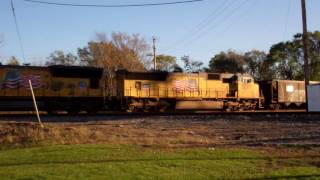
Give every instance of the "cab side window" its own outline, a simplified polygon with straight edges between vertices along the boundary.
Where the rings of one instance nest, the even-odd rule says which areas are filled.
[[[242,78],[242,83],[247,84],[248,84],[252,82],[253,82],[251,78]]]

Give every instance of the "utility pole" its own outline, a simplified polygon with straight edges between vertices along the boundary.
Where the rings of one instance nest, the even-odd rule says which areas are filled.
[[[307,24],[306,9],[306,5],[305,0],[301,0],[302,15],[303,29],[303,41],[304,59],[304,67],[305,85],[305,90],[306,108],[307,113],[308,111],[308,92],[307,88],[309,84],[309,71],[308,54],[308,39]]]
[[[156,60],[156,47],[155,42],[156,44],[156,39],[157,38],[153,37],[153,55],[154,67],[154,71],[158,70],[157,69]]]

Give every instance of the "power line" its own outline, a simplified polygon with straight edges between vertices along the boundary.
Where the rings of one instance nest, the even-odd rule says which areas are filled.
[[[231,0],[232,1],[228,3],[229,4],[225,3],[229,1],[224,1],[224,3],[213,11],[213,13],[212,13],[200,23],[199,23],[198,27],[195,27],[194,30],[196,31],[190,31],[189,35],[187,34],[179,41],[173,44],[175,45],[169,46],[171,47],[164,50],[166,51],[176,49],[182,45],[186,44],[188,42],[200,33],[201,33],[201,31],[205,29],[209,26],[210,26],[210,23],[213,22],[219,18],[228,8],[232,7],[232,5],[237,1]],[[202,27],[201,25],[202,24]]]
[[[223,35],[223,33],[227,32],[229,29],[237,23],[238,23],[244,20],[245,16],[247,16],[250,11],[251,8],[252,10],[255,5],[256,7],[256,4],[260,1],[253,1],[253,2],[241,15],[240,13],[237,17],[240,19],[235,19],[225,26],[225,28],[220,31],[218,31],[220,32],[215,34],[212,39],[209,40],[214,41],[217,39],[222,37]]]
[[[15,26],[16,26],[16,30],[19,42],[22,55],[22,57],[25,64],[26,60],[25,62],[25,56],[24,49],[21,36],[20,31],[17,20],[14,7],[13,0],[11,0],[11,8],[14,20]]]
[[[108,8],[115,8],[130,7],[134,7],[153,6],[157,6],[170,5],[179,4],[192,3],[197,2],[204,1],[206,0],[193,0],[175,1],[171,2],[153,3],[135,4],[112,4],[108,5],[98,4],[80,4],[66,3],[50,2],[46,1],[30,0],[24,0],[24,1],[32,3],[44,4],[49,5],[64,6],[83,7],[89,7]]]
[[[231,3],[227,4],[228,0],[224,1],[223,2],[223,3],[218,6],[211,11],[211,13],[192,29],[186,33],[180,38],[176,41],[170,46],[164,50],[162,51],[167,51],[173,47],[174,47],[184,42],[189,38],[193,36],[202,29],[206,27],[212,20],[211,18],[213,17],[213,19],[217,18],[219,15],[218,13],[218,16],[215,16],[218,12],[222,10],[222,11],[231,5],[231,4],[235,2],[232,0]]]
[[[207,33],[214,28],[221,26],[219,25],[225,22],[231,17],[242,7],[250,1],[248,0],[244,0],[244,2],[242,2],[237,6],[232,9],[231,13],[227,14],[220,19],[220,21],[216,22],[217,23],[210,26],[206,29],[204,29],[204,31],[197,36],[191,40],[190,41],[190,42],[194,42],[200,39],[202,35],[203,38],[203,34],[206,34]],[[183,44],[186,45],[187,45],[187,43]]]
[[[189,46],[190,44],[190,42],[194,42],[198,40],[205,34],[213,28],[215,28],[217,27],[228,19],[243,6],[247,3],[248,3],[249,0],[245,0],[239,4],[232,9],[232,11],[224,16],[218,21],[214,24],[201,30],[202,32],[199,33],[195,36],[189,39],[189,41],[187,41],[180,46]],[[223,10],[225,10],[229,8],[229,7],[225,9]],[[231,7],[234,5],[229,6]]]
[[[287,32],[287,28],[289,19],[289,15],[291,7],[291,0],[288,0],[288,6],[286,14],[286,20],[285,18],[286,23],[285,21],[285,26],[283,34],[283,42],[285,39],[285,35]]]

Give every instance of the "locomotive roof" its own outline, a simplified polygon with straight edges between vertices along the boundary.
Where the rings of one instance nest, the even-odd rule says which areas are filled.
[[[48,67],[40,66],[32,66],[18,65],[0,65],[0,68],[8,68],[23,69],[45,69]]]
[[[169,73],[168,72],[158,71],[152,72],[148,71],[142,72],[144,71],[129,71],[122,69],[123,70],[117,70],[116,72],[119,76],[120,74],[124,75],[127,79],[138,79],[153,80],[157,80],[162,81],[166,80],[167,77]]]
[[[56,77],[73,77],[82,78],[86,77],[93,78],[101,78],[101,77],[103,73],[103,69],[102,68],[83,66],[67,66],[61,65],[41,66],[29,66],[11,65],[0,65],[0,68],[6,69],[4,68],[24,69],[43,70],[48,70]]]
[[[37,66],[21,65],[0,65],[0,68],[22,68],[20,69],[25,68],[40,69],[51,68],[64,69],[68,70],[66,69],[94,69],[99,70],[97,69],[102,69],[102,68],[90,66],[74,66],[58,65],[42,66]]]
[[[247,74],[242,74],[238,73],[234,74],[228,73],[213,73],[199,72],[193,73],[175,72],[155,71],[131,71],[125,70],[121,69],[123,70],[118,70],[117,73],[119,75],[121,74],[125,76],[126,79],[134,79],[153,80],[157,80],[162,81],[166,80],[169,75],[172,76],[197,76],[205,77],[209,79],[214,79],[231,78],[235,76],[244,77],[252,77],[251,75]]]
[[[82,78],[86,77],[93,78],[101,78],[103,73],[103,69],[101,68],[94,67],[80,66],[68,66],[58,65],[54,65],[52,66],[48,66],[53,76],[58,77],[69,77]]]

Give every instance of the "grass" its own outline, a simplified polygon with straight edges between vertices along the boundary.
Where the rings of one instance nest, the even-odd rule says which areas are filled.
[[[0,178],[3,179],[205,179],[222,178],[226,179],[285,178],[320,178],[319,157],[310,159],[300,158],[279,158],[268,155],[255,150],[241,149],[209,149],[205,148],[167,149],[146,148],[137,146],[125,145],[63,145],[55,146],[31,148],[6,150],[0,151]]]

